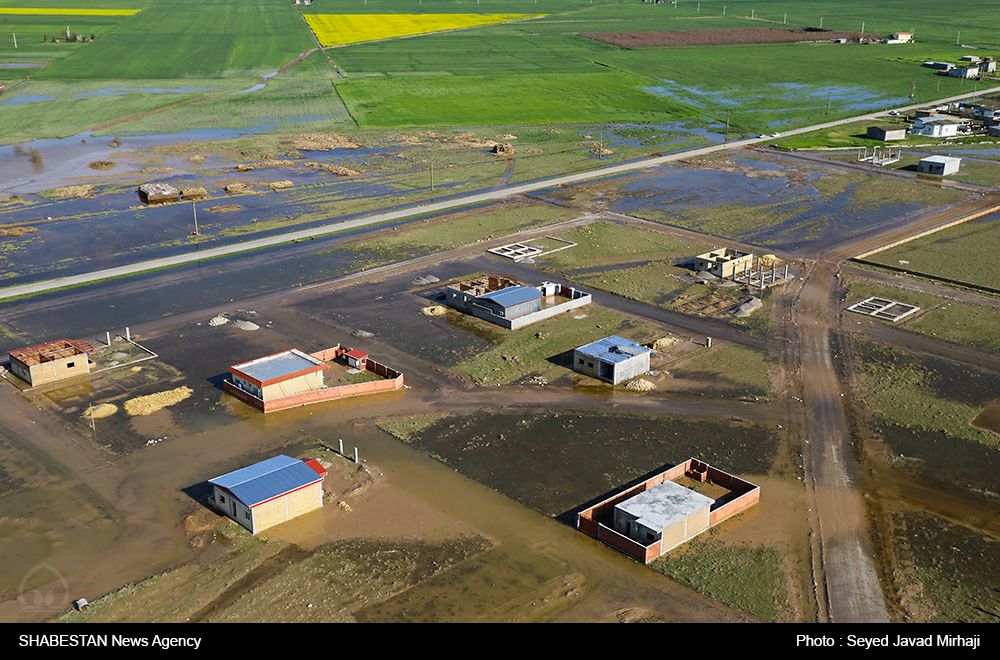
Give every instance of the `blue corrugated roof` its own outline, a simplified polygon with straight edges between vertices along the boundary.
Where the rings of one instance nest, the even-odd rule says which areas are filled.
[[[541,298],[541,293],[537,288],[520,285],[516,285],[499,290],[477,297],[482,300],[490,300],[499,305],[506,308],[512,306],[539,299]]]
[[[319,480],[321,476],[303,461],[284,455],[279,455],[209,480],[209,483],[225,488],[246,505],[250,507]]]
[[[607,362],[616,363],[624,361],[638,355],[651,352],[650,349],[632,340],[618,336],[612,335],[575,349],[584,355]]]

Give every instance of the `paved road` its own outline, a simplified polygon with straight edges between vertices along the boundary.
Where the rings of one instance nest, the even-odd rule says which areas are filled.
[[[754,138],[725,143],[573,174],[541,179],[536,181],[458,197],[434,203],[416,205],[354,219],[225,246],[218,247],[33,283],[0,289],[0,300],[38,294],[66,287],[83,285],[108,279],[127,276],[155,269],[181,265],[323,236],[358,228],[452,210],[465,206],[494,201],[558,186],[578,183],[657,166],[685,159],[694,158],[766,142],[768,138]],[[859,121],[871,120],[885,114],[881,111],[786,131],[782,136],[791,136]],[[935,103],[942,103],[1000,91],[1000,86],[976,92],[898,108],[901,113]]]

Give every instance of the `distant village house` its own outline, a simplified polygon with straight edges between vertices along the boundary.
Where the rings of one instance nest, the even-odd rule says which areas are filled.
[[[906,128],[902,126],[888,125],[872,126],[867,129],[867,138],[883,141],[898,141],[906,139]]]

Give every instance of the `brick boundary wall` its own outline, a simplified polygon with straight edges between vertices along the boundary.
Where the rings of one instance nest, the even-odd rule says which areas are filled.
[[[635,559],[647,564],[660,556],[661,540],[645,546],[617,532],[601,521],[615,505],[631,497],[668,481],[672,481],[684,475],[691,469],[704,470],[714,483],[740,495],[718,506],[714,504],[709,513],[709,528],[757,504],[760,497],[760,487],[750,482],[696,459],[689,459],[650,477],[646,480],[578,512],[576,526],[579,531],[608,545]]]
[[[660,555],[660,540],[648,546],[643,545],[607,526],[599,523],[597,527],[597,533],[596,538],[603,543],[643,563],[648,563]]]
[[[369,359],[366,363],[366,370],[383,377],[383,380],[344,385],[303,393],[266,402],[235,386],[228,379],[223,382],[225,392],[266,413],[274,412],[307,405],[346,398],[394,391],[402,389],[404,385],[404,377],[401,372],[385,365]],[[344,350],[340,344],[311,354],[314,358],[324,361],[340,358],[343,354]]]

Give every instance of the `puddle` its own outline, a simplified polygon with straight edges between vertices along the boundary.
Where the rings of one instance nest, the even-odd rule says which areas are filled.
[[[56,98],[52,96],[37,95],[23,94],[3,100],[3,106],[12,106],[38,102],[50,101]]]
[[[0,63],[0,69],[39,69],[44,67],[45,65],[41,63]]]
[[[144,87],[133,88],[127,87],[104,88],[97,90],[78,94],[73,98],[78,99],[107,96],[121,96],[133,94],[183,94],[207,91],[214,91],[214,88],[181,86],[176,88]]]

